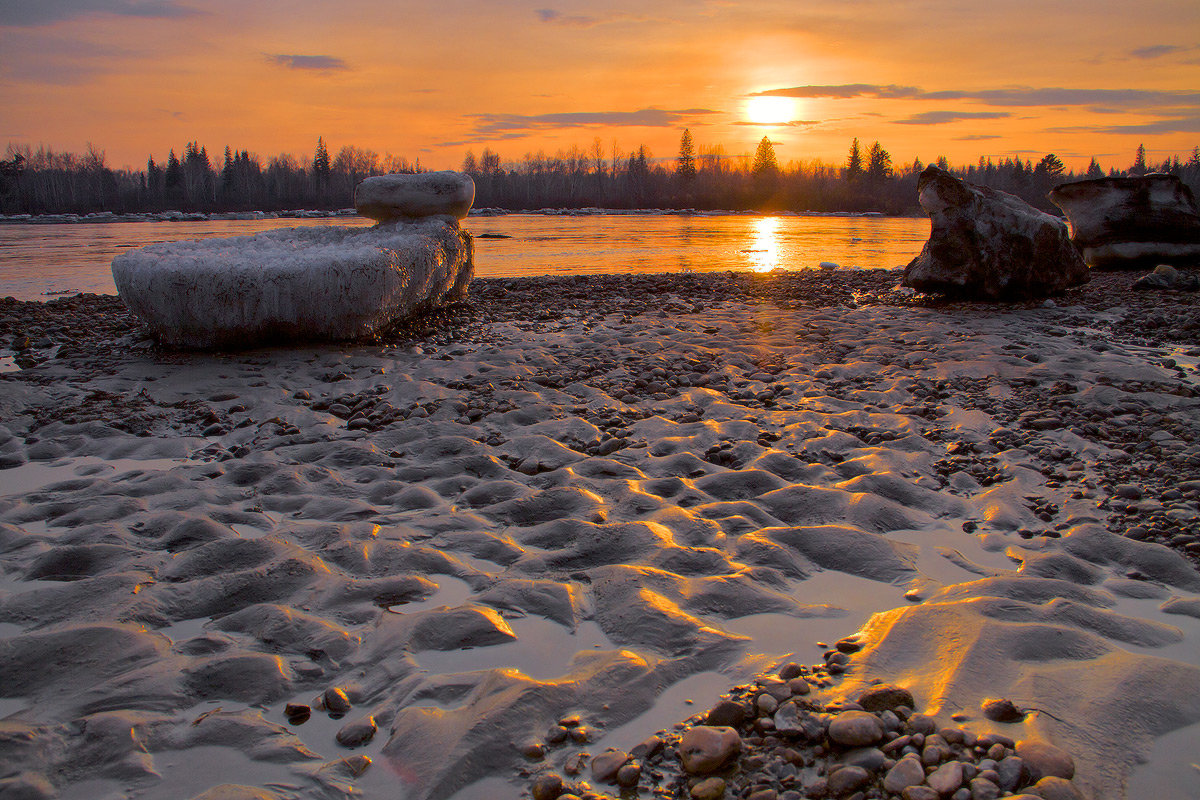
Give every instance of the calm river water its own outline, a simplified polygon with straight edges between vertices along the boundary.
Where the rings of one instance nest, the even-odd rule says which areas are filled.
[[[728,270],[815,269],[823,261],[847,267],[888,269],[905,264],[919,252],[931,229],[927,219],[874,217],[666,216],[647,215],[555,216],[513,214],[499,217],[471,217],[463,226],[476,235],[498,234],[512,238],[476,238],[476,275],[484,277],[590,273],[631,273]],[[367,226],[370,220],[350,217],[318,220],[276,219],[241,221],[79,223],[75,224],[0,224],[0,297],[11,295],[24,300],[45,300],[62,293],[89,292],[116,294],[109,267],[113,256],[126,249],[170,240],[246,235],[281,227],[323,225]]]

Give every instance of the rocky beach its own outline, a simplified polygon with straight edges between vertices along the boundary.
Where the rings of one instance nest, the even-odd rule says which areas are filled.
[[[797,800],[804,797],[1192,797],[1200,715],[1200,310],[1196,292],[1134,290],[1137,274],[1101,273],[1047,302],[948,302],[900,288],[896,270],[800,272],[581,276],[474,280],[466,301],[359,342],[198,354],[160,348],[115,296],[83,295],[40,303],[0,300],[0,796],[27,798],[429,798],[642,796]]]

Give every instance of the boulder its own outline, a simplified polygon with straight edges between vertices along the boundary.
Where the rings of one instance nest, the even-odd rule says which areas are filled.
[[[1049,199],[1065,212],[1071,225],[1072,239],[1088,265],[1102,269],[1145,269],[1164,262],[1177,265],[1200,263],[1200,216],[1193,193],[1176,175],[1152,174],[1139,177],[1107,178],[1062,184],[1049,193]]]
[[[386,222],[370,228],[326,227],[285,228],[252,236],[172,242],[148,246],[120,254],[112,262],[113,280],[124,303],[163,343],[184,348],[247,347],[266,343],[305,340],[347,340],[371,334],[394,322],[464,298],[474,270],[472,238],[452,219],[442,216],[419,220]]]
[[[360,215],[382,221],[443,215],[456,219],[466,218],[473,202],[475,191],[473,180],[467,174],[449,171],[413,174],[393,174],[369,177],[357,185],[354,195],[355,208]]]
[[[1069,239],[1066,225],[1060,219],[1039,211],[1011,194],[966,183],[933,165],[923,172],[918,181],[919,201],[931,218],[932,231],[920,254],[905,268],[902,283],[917,290],[985,300],[1018,300],[1055,294],[1088,280],[1088,269]]]

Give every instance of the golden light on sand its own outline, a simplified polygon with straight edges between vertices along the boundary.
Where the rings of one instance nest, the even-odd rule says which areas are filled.
[[[748,121],[758,124],[767,125],[778,124],[788,122],[795,118],[795,102],[792,98],[767,96],[750,97],[746,104],[745,113]]]
[[[778,239],[779,217],[762,217],[755,220],[752,233],[753,239],[750,247],[743,251],[748,257],[750,269],[756,272],[768,272],[779,266]]]

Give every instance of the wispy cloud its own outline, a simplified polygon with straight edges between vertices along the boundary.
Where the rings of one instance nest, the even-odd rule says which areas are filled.
[[[38,26],[93,15],[111,15],[131,17],[171,19],[186,18],[200,15],[204,12],[173,0],[0,0],[0,26],[25,27]]]
[[[1009,112],[970,112],[948,111],[929,111],[916,114],[908,118],[894,121],[898,124],[913,125],[934,125],[945,124],[965,120],[973,120],[1007,118],[1013,115]]]
[[[761,127],[812,127],[822,124],[826,120],[792,120],[788,121],[771,123],[764,123],[749,121],[736,121],[731,124],[740,126]]]
[[[1135,49],[1128,54],[1135,58],[1145,60],[1155,59],[1174,54],[1192,51],[1200,48],[1197,46],[1188,46],[1159,44]]]
[[[612,23],[645,21],[645,17],[621,13],[604,16],[598,16],[567,14],[552,8],[538,8],[533,11],[541,22],[565,27],[588,28]]]
[[[1000,135],[994,134],[973,134],[957,137],[955,137],[954,141],[981,141],[992,140],[1002,138]]]
[[[569,112],[534,115],[500,114],[473,114],[468,116],[475,120],[475,134],[488,135],[551,129],[563,129],[599,126],[648,127],[672,127],[690,119],[721,113],[712,109],[698,108],[675,110],[648,108],[635,111]]]
[[[342,58],[326,55],[267,54],[266,54],[268,60],[280,66],[295,70],[326,71],[348,70],[349,66]]]
[[[1200,133],[1200,114],[1195,116],[1177,117],[1137,124],[1117,125],[1093,129],[1098,132],[1109,134],[1134,134],[1141,135],[1183,133]]]
[[[800,98],[819,98],[842,99],[865,97],[884,99],[908,99],[942,101],[951,100],[973,101],[992,106],[1012,107],[1102,106],[1113,108],[1140,109],[1160,107],[1168,105],[1200,106],[1200,91],[1163,91],[1132,89],[1085,89],[1017,87],[989,90],[948,90],[930,91],[908,86],[865,84],[845,84],[841,85],[809,85],[774,89],[756,93],[751,96],[774,96]]]

